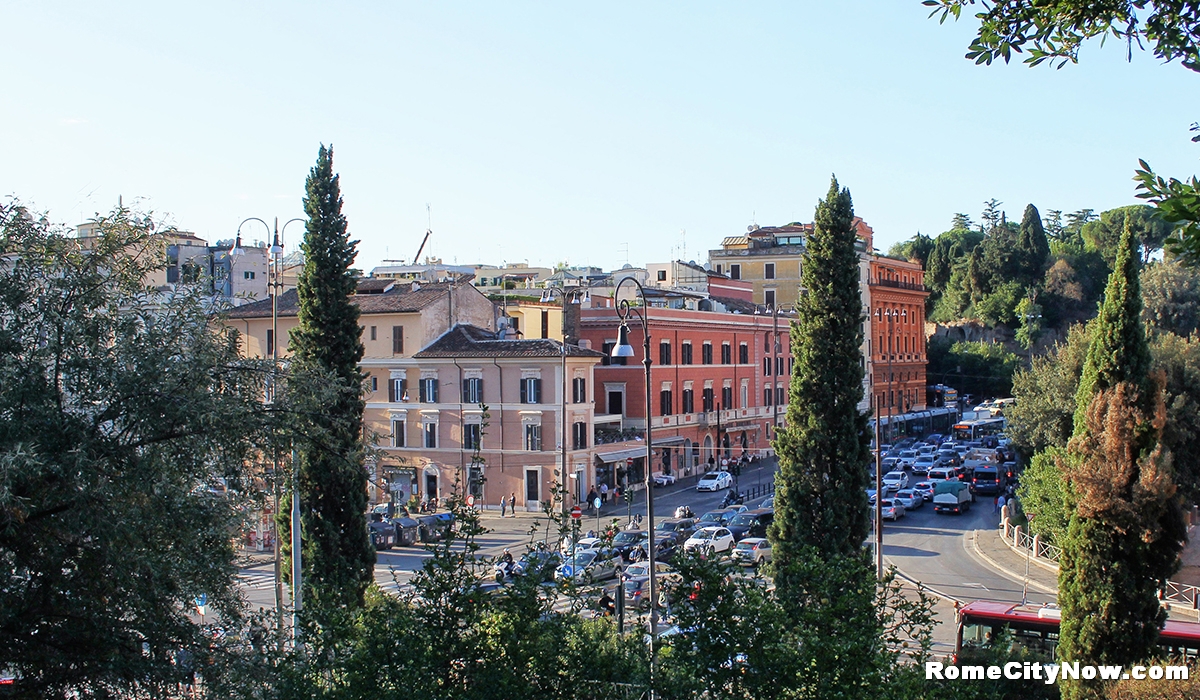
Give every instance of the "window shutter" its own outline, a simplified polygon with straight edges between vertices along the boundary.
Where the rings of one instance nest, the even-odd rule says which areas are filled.
[[[427,393],[427,389],[428,381],[423,379],[419,383],[419,400],[422,404],[428,402]]]
[[[529,403],[528,398],[528,388],[529,384],[528,380],[522,380],[520,383],[520,403]]]
[[[403,354],[403,326],[394,326],[392,330],[393,348],[393,354]]]
[[[388,383],[388,401],[391,403],[396,403],[398,400],[397,391],[397,380],[390,379]]]
[[[542,386],[541,378],[537,379],[534,379],[534,399],[533,403],[541,403],[542,394],[541,390]]]

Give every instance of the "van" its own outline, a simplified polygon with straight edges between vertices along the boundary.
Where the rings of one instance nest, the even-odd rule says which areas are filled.
[[[1005,474],[994,466],[977,466],[974,471],[972,482],[975,492],[982,495],[998,494],[1003,490],[1004,485]]]
[[[740,513],[730,520],[727,527],[738,541],[746,537],[766,537],[767,529],[773,520],[773,509],[757,509]]]
[[[932,482],[936,485],[938,482],[952,480],[957,478],[956,470],[952,468],[937,468],[929,470],[927,480]]]

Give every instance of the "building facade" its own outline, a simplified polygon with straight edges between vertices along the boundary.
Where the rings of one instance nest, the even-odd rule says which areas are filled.
[[[929,294],[923,283],[924,272],[919,263],[874,255],[869,265],[871,362],[875,403],[881,414],[898,415],[926,409],[926,372],[925,301]]]

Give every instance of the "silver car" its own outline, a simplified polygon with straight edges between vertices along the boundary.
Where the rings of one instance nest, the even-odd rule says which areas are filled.
[[[616,577],[619,570],[620,556],[611,556],[610,552],[599,550],[590,550],[577,553],[568,559],[556,570],[555,579],[561,581],[570,580],[576,583],[588,583]]]
[[[908,510],[913,510],[922,507],[925,501],[924,497],[913,489],[902,489],[895,494],[894,500],[900,503]]]

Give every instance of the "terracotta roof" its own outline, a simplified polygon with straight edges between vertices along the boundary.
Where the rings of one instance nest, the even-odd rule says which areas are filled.
[[[495,333],[472,325],[458,324],[413,356],[418,359],[429,358],[473,357],[523,358],[560,358],[562,353],[562,345],[559,341],[550,339],[497,339]],[[567,355],[571,357],[603,357],[603,352],[566,345]]]
[[[413,291],[411,283],[401,282],[382,293],[355,294],[350,300],[359,308],[361,314],[392,313],[409,313],[418,312],[433,303],[445,297],[451,285],[447,283],[437,283],[420,285],[418,290]],[[258,301],[237,307],[229,313],[229,318],[271,318],[271,298]],[[283,293],[279,298],[278,313],[279,317],[293,317],[298,315],[298,294],[294,288]],[[379,280],[390,282],[395,280]]]

